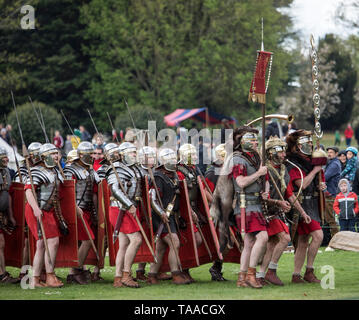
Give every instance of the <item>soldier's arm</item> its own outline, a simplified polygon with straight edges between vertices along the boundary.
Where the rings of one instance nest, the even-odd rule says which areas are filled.
[[[26,197],[29,204],[33,210],[35,217],[40,217],[42,216],[42,212],[38,205],[37,201],[35,199],[31,189],[27,189],[25,195],[26,193]]]
[[[263,166],[261,166],[258,171],[249,176],[246,176],[240,175],[236,178],[236,182],[241,189],[242,187],[242,189],[252,184],[261,177],[261,176],[266,174],[267,172],[267,167]]]
[[[305,177],[304,176],[303,183],[303,190],[307,188],[311,183],[314,178],[315,178],[316,174],[322,170],[321,166],[315,166],[311,172]],[[301,184],[301,180],[299,179],[298,178],[295,182],[295,183],[299,188]]]

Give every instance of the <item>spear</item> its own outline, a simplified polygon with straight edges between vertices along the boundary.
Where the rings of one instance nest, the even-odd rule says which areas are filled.
[[[44,122],[41,122],[43,121],[42,114],[41,115],[42,121],[41,120],[39,116],[38,112],[37,112],[35,107],[30,96],[29,95],[29,99],[35,114],[37,118],[44,135],[46,143],[50,143],[50,142],[46,133],[46,129],[45,128]],[[39,111],[41,110],[39,107]]]
[[[15,102],[12,90],[11,92],[12,100],[16,116],[18,127],[19,130],[22,143],[22,150],[28,172],[29,177],[33,196],[37,204],[37,198],[32,178],[29,160],[29,154],[23,138],[22,132],[19,120]],[[38,227],[38,233],[39,239],[43,236],[44,246],[45,244],[45,249],[49,262],[53,267],[54,265],[52,262],[50,254],[43,224],[41,216],[39,216],[38,219],[38,225],[40,225],[40,231]]]
[[[112,128],[112,131],[115,132],[117,131],[115,130],[112,122],[112,121],[108,112],[107,113],[107,114],[110,124]],[[119,142],[119,141],[117,137],[117,133],[116,132],[115,137],[118,144]]]

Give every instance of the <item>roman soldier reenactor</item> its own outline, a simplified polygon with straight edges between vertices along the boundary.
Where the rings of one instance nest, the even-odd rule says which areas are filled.
[[[32,235],[36,240],[36,250],[33,262],[33,282],[35,287],[62,287],[63,283],[57,278],[54,272],[55,263],[59,242],[60,230],[55,216],[54,197],[58,191],[59,184],[63,179],[60,173],[55,167],[58,161],[58,149],[52,144],[46,143],[41,146],[39,153],[41,160],[38,164],[31,168],[25,187],[27,202],[25,209],[25,218]],[[46,271],[46,283],[40,281],[40,276],[44,262]],[[45,240],[42,231],[44,230],[47,244],[44,243]],[[35,196],[33,193],[34,188]]]
[[[10,172],[7,166],[8,166],[9,159],[6,150],[0,146],[0,283],[16,283],[17,279],[12,278],[10,274],[6,271],[5,260],[5,243],[4,232],[11,234],[14,229],[16,225],[12,209],[12,201],[11,196],[9,192],[11,185],[11,179]]]
[[[301,205],[311,219],[303,219],[300,216],[297,228],[298,238],[295,254],[294,263],[294,272],[292,278],[292,283],[298,283],[311,282],[320,283],[320,280],[315,277],[313,265],[315,258],[323,239],[323,232],[320,224],[321,220],[320,215],[320,199],[319,192],[325,190],[326,186],[325,182],[319,183],[319,173],[322,172],[322,165],[312,165],[313,155],[313,149],[312,132],[306,130],[300,129],[288,135],[286,139],[288,145],[287,154],[287,159],[294,163],[299,169],[288,163],[287,167],[293,187],[295,193],[297,193],[301,184],[301,176],[299,170],[301,171],[304,177],[302,194],[299,198]],[[303,278],[301,276],[301,270],[304,264],[306,256],[307,260],[306,271]],[[309,243],[310,237],[313,240]]]
[[[131,269],[135,256],[141,245],[142,241],[142,237],[135,216],[139,217],[138,201],[142,191],[141,184],[145,173],[141,167],[136,165],[136,147],[131,143],[125,142],[118,146],[115,143],[112,149],[111,146],[105,146],[105,152],[107,159],[111,159],[111,163],[106,173],[106,178],[111,190],[110,215],[110,221],[116,232],[119,227],[119,248],[116,259],[116,272],[113,287],[120,287],[125,286],[133,288],[138,288],[139,284],[132,278]],[[117,223],[121,221],[120,227]]]
[[[180,267],[178,259],[180,243],[178,235],[179,230],[177,228],[176,217],[179,213],[180,194],[179,185],[179,180],[176,172],[177,166],[177,157],[175,151],[168,148],[160,150],[159,158],[160,165],[156,169],[154,176],[155,183],[153,183],[150,192],[152,211],[152,217],[153,229],[157,231],[156,253],[158,263],[151,263],[147,282],[153,284],[157,284],[159,279],[159,272],[167,247],[169,248],[168,259],[172,277],[173,284],[189,284],[191,282],[185,274],[180,271]],[[166,224],[168,223],[171,232],[170,234]],[[161,200],[158,199],[158,194],[161,198]],[[162,232],[160,232],[162,226]]]
[[[269,190],[269,185],[266,181],[267,167],[261,165],[261,160],[257,151],[258,141],[257,136],[258,130],[250,127],[243,126],[236,129],[233,134],[234,141],[233,144],[233,163],[232,176],[236,200],[236,204],[234,211],[236,222],[239,230],[245,230],[244,241],[244,247],[241,256],[240,267],[240,271],[237,283],[237,287],[243,287],[262,288],[262,285],[256,281],[256,267],[265,249],[268,240],[267,225],[263,210],[263,199],[267,199],[267,193]],[[245,208],[241,202],[241,195],[245,200]],[[265,189],[262,187],[265,183]]]
[[[29,157],[29,161],[30,167],[32,167],[42,160],[39,154],[40,148],[42,144],[38,142],[32,142],[28,147]],[[20,168],[20,175],[21,173],[23,183],[25,183],[28,177],[27,166],[26,168],[25,162]],[[17,170],[13,179],[14,182],[20,182],[19,172]]]
[[[196,224],[205,224],[206,220],[199,211],[197,201],[200,196],[197,179],[199,173],[196,166],[196,162],[198,158],[196,148],[191,144],[183,144],[179,149],[179,162],[177,168],[177,173],[180,181],[186,179],[188,188],[189,199],[192,210],[192,217],[194,224],[193,226],[194,230],[195,238],[197,245],[197,249],[202,243],[202,239],[199,232]],[[193,283],[195,281],[191,276],[188,269],[184,270],[184,272]]]
[[[21,269],[18,278],[19,282],[27,273],[27,265],[30,265],[28,232],[28,227],[26,226],[24,231],[25,233],[25,239],[23,253],[23,265]],[[39,154],[40,149],[42,144],[38,142],[33,142],[28,146],[29,158],[29,164],[31,168],[41,161],[41,158]],[[13,180],[15,182],[21,182],[25,184],[28,178],[28,173],[27,168],[25,162],[20,168],[21,179],[19,176],[19,172],[17,170]],[[45,283],[46,280],[46,273],[43,269],[42,276]]]
[[[77,157],[74,157],[71,164],[64,167],[65,178],[69,180],[74,178],[75,182],[77,221],[77,225],[78,241],[82,241],[78,251],[79,257],[79,263],[78,268],[72,268],[67,278],[67,283],[88,284],[91,278],[89,270],[83,270],[84,263],[91,247],[91,242],[88,233],[89,232],[92,240],[96,239],[95,238],[92,226],[97,219],[95,207],[97,209],[97,185],[100,181],[96,173],[92,167],[93,161],[92,155],[94,151],[94,146],[89,142],[85,141],[80,143],[77,149]]]

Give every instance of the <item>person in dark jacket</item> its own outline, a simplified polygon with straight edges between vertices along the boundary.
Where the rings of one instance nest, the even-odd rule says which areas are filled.
[[[355,232],[355,219],[359,212],[358,199],[357,195],[351,191],[351,187],[349,181],[346,179],[341,179],[339,182],[339,187],[341,191],[336,197],[333,208],[338,216],[339,214],[340,231],[350,231]]]
[[[346,152],[345,150],[341,150],[340,152],[339,150],[338,156],[337,156],[341,163],[342,172],[345,168],[347,159],[346,156]]]
[[[327,148],[328,160],[325,170],[325,179],[327,186],[327,190],[325,193],[325,220],[329,225],[332,238],[339,230],[336,223],[334,214],[333,209],[333,204],[336,196],[339,191],[338,188],[338,183],[340,179],[340,175],[342,170],[341,167],[341,161],[337,158],[339,150],[336,146]]]

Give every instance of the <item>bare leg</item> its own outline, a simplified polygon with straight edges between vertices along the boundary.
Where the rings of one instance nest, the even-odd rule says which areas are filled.
[[[276,264],[277,264],[282,254],[287,247],[290,240],[290,238],[289,234],[288,234],[283,231],[284,232],[278,233],[279,241],[275,247],[273,253],[271,261],[272,262]]]
[[[294,260],[294,274],[300,274],[301,272],[302,267],[303,267],[307,251],[309,238],[309,235],[298,235],[298,245],[295,253]]]
[[[46,271],[47,273],[51,273],[54,272],[55,264],[57,253],[58,248],[59,244],[59,237],[53,237],[55,238],[51,238],[47,239],[48,246],[51,260],[52,264],[48,261],[48,257],[46,253],[45,255],[45,265]]]
[[[33,261],[33,276],[40,276],[44,263],[44,259],[45,249],[44,245],[43,240],[37,240],[36,245],[36,250]]]
[[[246,233],[244,237],[244,246],[243,251],[241,255],[240,264],[240,271],[243,272],[247,272],[248,269],[251,252],[255,242],[255,238],[252,234]]]
[[[278,241],[276,235],[270,237],[267,244],[266,252],[263,258],[262,263],[260,266],[259,272],[262,273],[264,278],[264,273],[265,273],[272,258],[273,253]]]
[[[119,235],[118,239],[119,243],[119,249],[117,253],[116,260],[116,271],[115,276],[117,277],[121,277],[124,265],[124,260],[126,251],[130,241],[129,240],[125,233],[120,232]]]
[[[160,239],[159,239],[156,244],[156,252],[155,252],[157,259],[158,263],[151,263],[150,266],[150,273],[158,273],[163,261],[163,257],[166,251],[167,245],[163,239],[164,238]]]
[[[313,266],[314,261],[323,239],[323,231],[321,230],[315,230],[317,231],[313,231],[310,235],[312,236],[312,240],[308,248],[307,259],[307,267],[308,267],[312,268]]]
[[[255,242],[252,248],[250,256],[249,267],[254,268],[256,268],[257,265],[259,260],[262,256],[266,248],[266,244],[268,240],[268,235],[266,231],[260,231],[255,237]]]
[[[129,237],[130,242],[127,248],[124,259],[124,266],[123,271],[131,273],[131,268],[135,257],[137,252],[141,245],[142,241],[142,237],[140,233],[141,232],[134,232],[136,233],[127,234],[128,239]]]
[[[168,234],[165,238],[164,239],[164,240],[170,248],[168,256],[168,260],[170,267],[171,272],[178,271],[179,271],[179,267],[176,256],[176,250],[178,254],[178,252],[180,247],[180,244],[179,239],[176,233],[173,233],[172,236],[174,247],[173,247]]]

